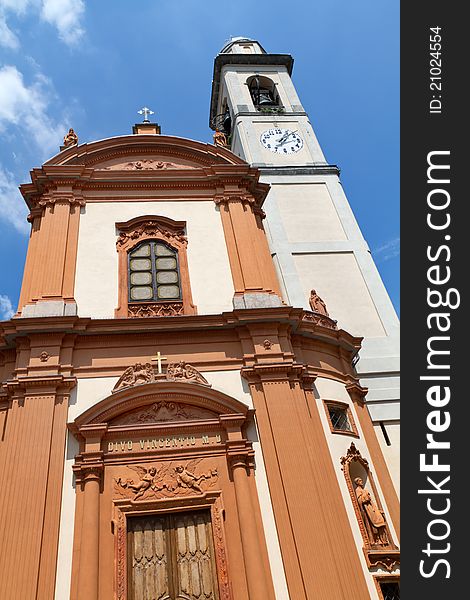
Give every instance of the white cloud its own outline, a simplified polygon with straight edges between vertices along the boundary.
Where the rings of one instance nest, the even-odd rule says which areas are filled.
[[[20,233],[28,233],[30,228],[29,224],[27,223],[26,218],[28,211],[27,207],[18,189],[18,183],[10,172],[6,171],[0,165],[0,219],[10,222]]]
[[[6,22],[5,16],[0,13],[0,46],[12,49],[18,49],[20,44],[18,38],[14,33],[8,26]]]
[[[85,8],[83,0],[42,0],[42,6],[41,15],[44,20],[54,26],[58,30],[60,39],[70,45],[75,45],[83,35],[84,31],[81,26],[81,21]]]
[[[0,320],[7,320],[11,318],[15,313],[13,309],[11,301],[9,297],[5,295],[0,294]]]
[[[19,46],[19,41],[17,37],[7,24],[6,15],[10,13],[21,16],[27,13],[39,13],[41,19],[54,27],[57,31],[60,39],[69,46],[73,46],[82,38],[84,31],[81,23],[85,10],[85,5],[83,0],[0,0],[0,45],[16,50]]]
[[[12,125],[17,126],[27,141],[34,141],[46,156],[54,150],[58,151],[62,138],[68,126],[64,123],[53,121],[46,112],[54,94],[50,81],[40,73],[36,75],[32,84],[28,86],[24,81],[22,73],[14,66],[6,66],[0,69],[0,132]]]
[[[397,237],[387,242],[381,246],[373,250],[373,253],[380,262],[384,262],[397,257],[400,255],[400,238]]]

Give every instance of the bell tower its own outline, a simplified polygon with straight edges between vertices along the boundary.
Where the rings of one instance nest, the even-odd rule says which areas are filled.
[[[268,54],[257,40],[240,37],[230,39],[215,59],[210,112],[210,127],[224,133],[233,153],[260,169],[262,182],[270,184],[270,191],[263,207],[266,214],[265,225],[274,262],[287,304],[308,309],[312,290],[325,302],[331,317],[338,321],[338,326],[364,339],[356,367],[363,386],[368,387],[367,405],[396,485],[398,481],[399,407],[399,323],[392,304],[340,183],[338,167],[327,162],[291,79],[294,60],[289,54]]]

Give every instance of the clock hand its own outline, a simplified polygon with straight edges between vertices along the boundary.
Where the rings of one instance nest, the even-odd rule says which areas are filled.
[[[293,131],[291,131],[285,134],[279,139],[277,144],[276,147],[277,148],[284,144],[291,135],[297,132],[297,130]]]

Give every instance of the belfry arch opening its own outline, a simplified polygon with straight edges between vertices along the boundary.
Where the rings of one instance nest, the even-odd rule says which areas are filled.
[[[280,107],[281,105],[279,95],[276,88],[276,85],[270,78],[256,74],[253,76],[248,78],[247,83],[254,106],[258,110],[265,108]]]

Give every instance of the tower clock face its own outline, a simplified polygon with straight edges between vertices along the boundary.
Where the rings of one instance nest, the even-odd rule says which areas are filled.
[[[299,134],[295,131],[292,131],[288,129],[274,128],[265,131],[260,135],[260,140],[264,147],[273,152],[280,154],[290,154],[299,151],[303,146],[303,141]]]

